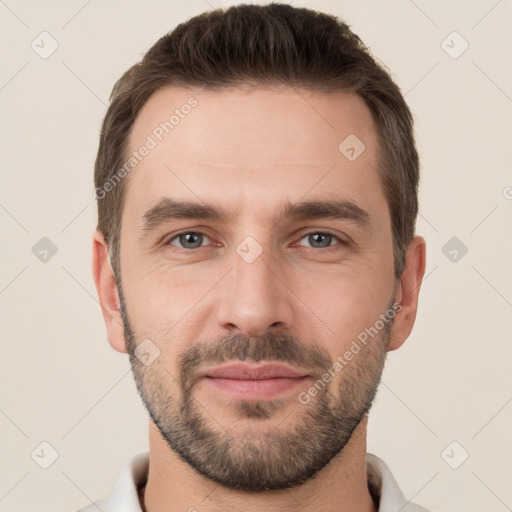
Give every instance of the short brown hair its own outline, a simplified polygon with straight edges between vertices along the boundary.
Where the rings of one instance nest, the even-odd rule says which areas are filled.
[[[110,105],[103,121],[95,167],[95,186],[98,191],[114,176],[126,160],[130,132],[141,108],[155,91],[165,86],[198,86],[203,88],[218,89],[246,85],[280,84],[323,92],[354,92],[362,98],[370,110],[377,128],[380,144],[378,169],[391,216],[395,278],[399,279],[404,269],[406,250],[413,237],[418,209],[419,160],[415,145],[411,113],[398,87],[384,68],[376,62],[360,39],[339,18],[304,8],[295,8],[285,4],[271,4],[263,6],[243,5],[210,11],[189,19],[158,40],[139,62],[126,71],[114,86],[110,99]],[[121,181],[98,200],[98,229],[106,238],[115,274],[119,272],[119,240],[126,179]]]

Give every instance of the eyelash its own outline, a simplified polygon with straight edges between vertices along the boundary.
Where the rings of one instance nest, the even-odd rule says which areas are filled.
[[[205,248],[207,246],[203,246],[196,248],[186,248],[173,245],[171,242],[176,239],[183,235],[190,234],[201,235],[210,239],[211,239],[206,233],[199,231],[184,231],[174,235],[170,238],[163,244],[166,246],[171,246],[176,249],[188,252],[195,251]],[[300,237],[299,242],[304,238],[311,235],[316,234],[326,235],[332,237],[342,246],[348,246],[349,243],[330,231],[323,231],[313,230],[315,231],[306,232]],[[324,251],[335,248],[337,244],[336,244],[325,247],[319,248],[308,246],[302,246],[312,250],[320,250]]]

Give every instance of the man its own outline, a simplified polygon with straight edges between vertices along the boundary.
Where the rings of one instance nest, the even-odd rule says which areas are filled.
[[[235,511],[413,512],[427,510],[407,502],[384,461],[366,451],[367,417],[379,383],[387,352],[399,348],[412,331],[425,264],[425,241],[414,233],[419,175],[411,115],[397,86],[343,22],[325,14],[278,4],[263,6],[243,5],[198,15],[160,39],[115,85],[103,125],[95,170],[99,221],[93,244],[93,271],[111,347],[129,355],[138,390],[150,417],[149,452],[136,455],[125,467],[110,498],[82,509],[126,512]]]

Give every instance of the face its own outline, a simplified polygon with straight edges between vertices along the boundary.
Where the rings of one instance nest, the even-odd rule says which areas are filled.
[[[120,275],[116,276],[126,343],[138,390],[152,419],[170,448],[202,475],[232,489],[256,491],[287,488],[305,482],[340,453],[371,406],[393,330],[395,287],[390,216],[378,174],[378,140],[371,115],[361,98],[350,94],[326,94],[286,89],[238,89],[219,91],[167,88],[154,93],[138,116],[130,140],[130,150],[155,142],[128,177],[120,240]],[[164,124],[177,109],[172,126]]]

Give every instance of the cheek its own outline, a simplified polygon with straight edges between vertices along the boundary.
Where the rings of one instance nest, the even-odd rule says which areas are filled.
[[[298,281],[294,291],[304,304],[300,306],[304,311],[304,317],[308,319],[307,324],[303,324],[304,328],[311,332],[312,336],[325,344],[332,358],[336,357],[345,351],[364,329],[374,325],[388,305],[390,292],[389,283],[384,282],[382,275],[375,269],[365,266],[364,270],[353,267],[335,271],[327,269],[322,272],[308,273],[309,277],[303,277]]]
[[[214,269],[210,266],[183,265],[179,266],[164,262],[156,263],[149,263],[141,259],[140,264],[134,262],[129,275],[123,276],[123,288],[127,304],[128,313],[138,335],[148,334],[160,339],[172,338],[174,333],[181,331],[186,322],[182,321],[193,317],[201,307],[201,302],[204,297],[215,288],[222,274],[219,269]]]

